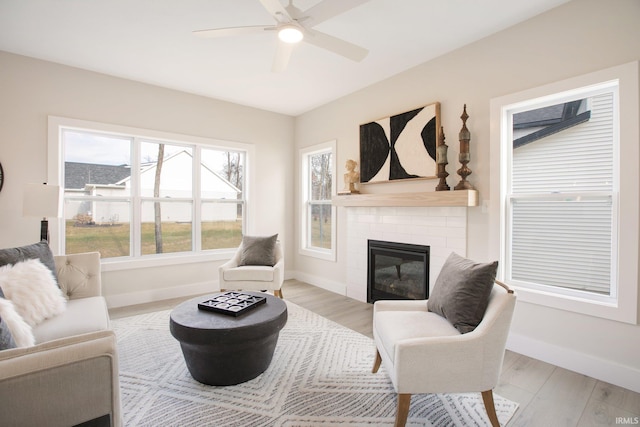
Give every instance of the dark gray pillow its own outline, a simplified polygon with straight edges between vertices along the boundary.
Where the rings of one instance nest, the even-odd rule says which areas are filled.
[[[7,349],[16,348],[17,346],[9,329],[6,322],[4,322],[0,317],[0,350],[5,350]]]
[[[274,266],[276,261],[275,247],[278,235],[276,234],[268,237],[252,236],[243,236],[241,257],[239,266],[247,265]]]
[[[0,350],[10,349],[11,348],[15,348],[16,344],[14,340],[10,330],[5,322],[4,322],[0,316]],[[0,298],[4,298],[4,294],[1,287],[0,290]]]
[[[0,249],[0,267],[9,264],[14,265],[19,262],[25,261],[31,259],[39,259],[44,265],[50,269],[57,284],[58,282],[55,264],[53,255],[47,242],[43,240],[41,242],[25,246],[13,248]]]
[[[487,308],[489,298],[495,279],[498,265],[497,261],[490,263],[478,263],[462,257],[455,253],[451,253],[441,270],[427,304],[428,310],[444,317],[459,331],[464,334],[473,331],[481,321]]]

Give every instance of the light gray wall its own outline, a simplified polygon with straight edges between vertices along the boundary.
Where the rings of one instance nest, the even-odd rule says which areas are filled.
[[[489,199],[489,100],[495,97],[640,59],[640,1],[634,0],[575,0],[565,5],[296,118],[285,116],[0,52],[0,160],[8,177],[0,196],[0,248],[31,243],[38,239],[38,219],[22,218],[22,188],[25,183],[46,180],[47,115],[51,115],[256,144],[258,182],[254,201],[260,212],[254,231],[258,233],[280,232],[285,241],[287,268],[318,284],[346,283],[345,209],[338,209],[338,262],[322,261],[299,255],[298,202],[298,149],[337,138],[339,173],[348,158],[358,159],[358,124],[437,101],[442,103],[443,124],[450,150],[449,185],[457,184],[455,172],[462,105],[467,103],[471,136],[471,181],[479,191],[481,199]],[[523,303],[517,308],[512,331],[537,343],[543,358],[556,364],[573,357],[574,369],[615,383],[619,379],[606,376],[609,369],[626,376],[640,388],[640,327]],[[217,264],[212,263],[104,273],[106,295],[139,298],[162,298],[163,291],[183,284],[210,281]],[[487,258],[489,217],[480,207],[469,209],[469,257],[482,260]],[[437,181],[408,182],[368,186],[368,192],[431,191]]]
[[[55,116],[223,140],[255,144],[255,153],[250,172],[261,178],[253,180],[252,201],[256,214],[251,219],[250,233],[259,234],[279,233],[290,258],[293,236],[292,220],[293,144],[294,121],[292,117],[202,97],[7,53],[0,51],[0,159],[7,177],[0,195],[0,247],[9,247],[33,243],[39,239],[39,219],[22,217],[23,186],[27,183],[47,181],[47,116]],[[105,268],[103,276],[104,292],[112,304],[132,303],[171,297],[182,292],[201,292],[217,280],[217,262],[199,263],[115,271]]]
[[[479,191],[481,200],[490,200],[489,175],[490,99],[640,59],[640,0],[620,0],[605,2],[598,0],[573,0],[567,4],[360,91],[297,117],[295,139],[298,149],[331,139],[338,140],[337,166],[341,172],[346,159],[358,159],[358,125],[436,101],[442,102],[442,122],[449,147],[448,184],[452,186],[459,182],[457,157],[459,149],[458,135],[463,104],[467,104],[469,117],[467,125],[471,132],[471,161],[469,165],[473,172],[468,179]],[[513,331],[530,344],[515,349],[593,376],[640,390],[640,327],[520,302],[513,322]],[[338,208],[338,262],[327,262],[294,253],[294,266],[306,280],[325,287],[346,281],[346,249],[345,208]],[[467,256],[479,260],[488,260],[489,248],[489,214],[480,207],[469,208]],[[366,192],[394,192],[433,191],[437,180],[369,185]],[[638,141],[623,141],[623,144],[638,144]]]

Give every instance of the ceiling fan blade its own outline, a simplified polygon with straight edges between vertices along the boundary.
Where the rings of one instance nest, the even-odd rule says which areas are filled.
[[[285,7],[277,0],[259,0],[265,9],[273,16],[276,21],[281,22],[288,22],[292,19]]]
[[[303,41],[313,45],[330,51],[357,62],[362,61],[367,55],[369,51],[364,48],[346,41],[318,31],[306,30]]]
[[[324,0],[301,13],[304,16],[308,16],[309,20],[306,24],[311,27],[319,24],[322,22],[347,11],[353,8],[368,2],[370,0]]]
[[[199,37],[208,38],[223,37],[255,33],[267,30],[271,30],[275,29],[275,26],[245,26],[241,27],[233,27],[214,29],[201,30],[193,31],[194,35]]]
[[[272,72],[281,72],[286,69],[293,50],[294,45],[290,43],[286,43],[281,41],[278,41],[276,52],[272,68]]]

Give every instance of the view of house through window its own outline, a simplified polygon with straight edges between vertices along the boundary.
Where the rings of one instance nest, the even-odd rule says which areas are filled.
[[[243,192],[245,153],[193,144],[152,140],[133,135],[126,136],[72,129],[61,129],[64,158],[64,247],[67,254],[98,250],[103,258],[124,257],[186,252],[237,247],[242,239],[244,198]]]
[[[566,293],[573,292],[610,297],[615,295],[617,215],[616,201],[618,189],[616,171],[617,129],[614,117],[615,87],[607,87],[597,90],[585,89],[582,94],[574,94],[553,105],[533,105],[513,110],[511,140],[509,148],[511,162],[507,182],[507,229],[506,272],[508,280],[517,285]]]

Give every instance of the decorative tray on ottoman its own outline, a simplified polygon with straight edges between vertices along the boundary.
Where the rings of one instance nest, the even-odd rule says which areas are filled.
[[[255,308],[259,305],[266,303],[266,298],[239,292],[227,292],[197,304],[198,308],[202,310],[217,312],[233,316],[237,316]]]

